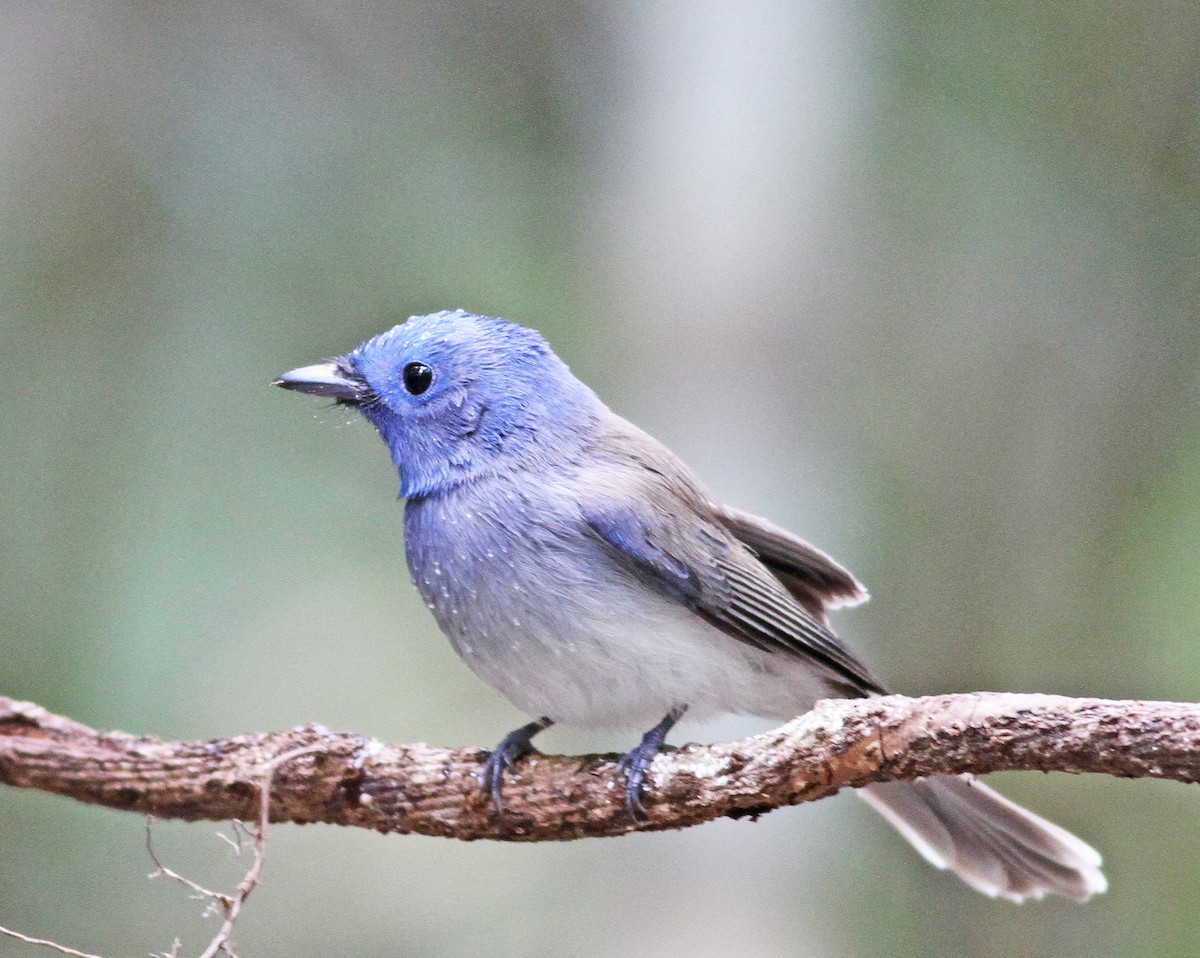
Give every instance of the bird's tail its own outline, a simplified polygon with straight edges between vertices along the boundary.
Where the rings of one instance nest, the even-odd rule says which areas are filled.
[[[953,870],[963,881],[985,894],[1019,902],[1053,893],[1081,902],[1107,889],[1098,852],[1075,836],[1006,799],[971,776],[938,776],[917,781],[880,783],[860,789],[858,793],[904,835],[925,858],[939,868]]]

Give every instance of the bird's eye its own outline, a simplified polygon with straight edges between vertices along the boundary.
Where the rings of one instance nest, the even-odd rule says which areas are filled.
[[[404,388],[412,395],[419,395],[425,392],[432,383],[433,371],[429,366],[421,362],[410,362],[403,368],[402,377]]]

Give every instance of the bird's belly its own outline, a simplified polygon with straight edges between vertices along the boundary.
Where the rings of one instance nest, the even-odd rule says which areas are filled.
[[[531,601],[514,601],[511,595],[503,606],[480,593],[478,602],[464,601],[447,614],[433,610],[459,655],[477,674],[530,716],[548,716],[558,723],[588,727],[646,729],[676,706],[687,705],[692,719],[727,712],[786,719],[810,708],[818,698],[832,694],[802,660],[782,652],[764,652],[729,636],[678,603],[645,589],[640,583],[624,582],[606,587],[593,583],[576,583],[570,594],[538,595]],[[636,602],[630,600],[630,589],[638,589]]]

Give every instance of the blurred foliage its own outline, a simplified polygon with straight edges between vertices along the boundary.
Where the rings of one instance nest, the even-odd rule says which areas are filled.
[[[362,2],[162,5],[106,0],[88,5],[6,4],[0,29],[0,462],[0,689],[101,726],[195,738],[316,721],[394,740],[490,744],[522,719],[460,666],[406,583],[395,478],[379,442],[347,414],[267,389],[274,373],[343,351],[405,316],[458,305],[536,325],[602,396],[687,458],[722,496],[799,530],[843,559],[873,588],[874,602],[839,616],[838,627],[897,688],[915,692],[988,688],[1197,699],[1200,512],[1200,13],[1192,3],[597,4]],[[274,830],[266,876],[239,927],[240,954],[473,955],[1194,955],[1200,946],[1194,793],[1172,784],[1009,775],[1001,787],[1104,850],[1113,890],[1087,907],[991,903],[926,867],[887,827],[848,799],[683,833],[559,846],[510,847],[291,828]],[[147,881],[140,820],[11,789],[0,796],[0,923],[113,956],[166,949],[178,933],[192,953],[216,929],[178,887]],[[162,823],[155,832],[164,858],[196,879],[233,886],[241,868],[206,827]],[[554,733],[547,748],[625,747],[611,738]],[[744,732],[734,721],[692,736]],[[0,956],[33,953],[0,939]]]

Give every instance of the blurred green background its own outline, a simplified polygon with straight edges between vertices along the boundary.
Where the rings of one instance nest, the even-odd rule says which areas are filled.
[[[84,4],[5,3],[0,21],[0,689],[100,727],[194,739],[315,722],[391,740],[489,746],[524,719],[457,662],[406,580],[396,479],[382,444],[352,415],[268,387],[275,374],[343,351],[410,314],[460,306],[533,324],[605,399],[689,460],[719,496],[785,524],[828,549],[867,582],[875,599],[835,624],[877,671],[909,693],[987,689],[1193,700],[1200,697],[1200,10],[1195,3],[683,3],[299,2],[160,4],[107,1]],[[1171,783],[1011,774],[997,784],[1104,850],[1112,891],[1089,905],[993,903],[933,869],[851,797],[674,834],[520,847],[285,826],[273,830],[267,872],[235,935],[242,956],[524,956],[1195,955],[1200,948],[1199,793]],[[175,934],[194,955],[217,929],[180,887],[148,880],[141,819],[11,788],[0,793],[0,923],[113,957],[168,949]],[[160,824],[155,834],[165,862],[197,879],[232,889],[243,869],[207,825]],[[550,750],[626,747],[633,742],[555,731],[542,744]],[[733,719],[686,735],[724,738],[760,727]],[[0,956],[36,953],[3,938]]]

